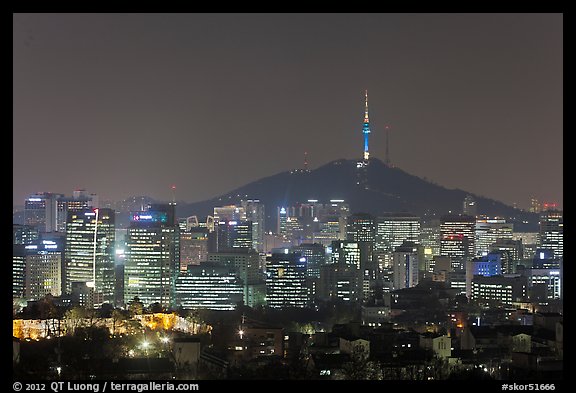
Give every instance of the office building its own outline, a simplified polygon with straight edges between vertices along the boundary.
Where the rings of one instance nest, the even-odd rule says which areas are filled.
[[[393,290],[415,287],[418,283],[418,275],[419,255],[417,243],[410,241],[405,241],[399,246],[395,248],[393,255]]]
[[[226,252],[235,249],[252,249],[253,245],[252,230],[253,223],[250,221],[242,221],[232,220],[222,221],[221,219],[215,229],[216,235],[216,252]]]
[[[24,209],[24,224],[35,227],[37,228],[39,232],[52,232],[57,230],[57,200],[63,195],[47,192],[44,192],[31,195],[25,200]]]
[[[505,219],[499,218],[490,218],[483,216],[477,217],[475,227],[475,240],[474,244],[475,252],[475,256],[481,256],[487,254],[492,246],[494,244],[499,241],[512,240],[513,224],[507,223]]]
[[[63,249],[62,244],[49,240],[45,240],[24,246],[25,250],[25,274],[24,297],[28,300],[38,300],[49,294],[53,296],[58,296],[62,295],[62,287]]]
[[[521,302],[527,300],[527,282],[526,277],[519,275],[498,275],[494,276],[475,276],[472,280],[471,299],[477,301],[487,303],[494,305],[510,305],[514,302]]]
[[[157,302],[163,307],[171,307],[174,302],[174,283],[179,271],[180,262],[179,251],[179,228],[174,221],[169,220],[170,215],[166,211],[172,209],[172,205],[166,205],[160,209],[143,211],[132,214],[126,238],[125,277],[125,301],[130,302],[137,296],[146,307]]]
[[[298,253],[290,252],[289,248],[272,250],[272,255],[266,258],[266,299],[268,307],[277,308],[286,308],[290,307],[303,308],[307,306],[308,302],[308,291],[306,285],[306,258]]]
[[[440,255],[450,257],[453,265],[453,270],[465,270],[465,263],[475,255],[475,217],[463,215],[445,215],[441,217],[440,232]]]
[[[262,202],[257,199],[249,199],[247,200],[242,200],[241,204],[246,213],[246,220],[252,222],[252,248],[260,252],[264,251],[265,216],[265,208]]]
[[[554,250],[554,255],[558,258],[563,258],[563,212],[558,210],[545,210],[540,215],[539,246],[541,248],[545,248]]]
[[[114,211],[106,208],[90,210],[69,211],[66,225],[65,264],[65,289],[67,293],[71,293],[73,282],[84,282],[94,290],[95,304],[99,304],[107,302],[112,303],[114,299],[115,219]]]
[[[243,288],[242,283],[237,274],[236,269],[214,262],[205,262],[200,265],[189,265],[186,273],[179,274],[175,282],[175,305],[187,309],[203,309],[227,311],[236,309],[243,301]]]

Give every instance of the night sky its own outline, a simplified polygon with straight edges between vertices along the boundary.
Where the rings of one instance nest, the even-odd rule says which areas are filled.
[[[457,188],[528,209],[530,195],[563,206],[563,14],[14,14],[13,25],[13,203],[20,206],[29,194],[43,190],[71,195],[73,190],[82,188],[112,202],[133,195],[147,195],[160,200],[171,200],[173,183],[178,201],[194,202],[217,196],[254,180],[303,166],[305,151],[311,170],[338,158],[361,158],[364,90],[368,88],[371,126],[370,155],[385,159],[385,125],[390,125],[390,159],[396,167],[449,188]]]

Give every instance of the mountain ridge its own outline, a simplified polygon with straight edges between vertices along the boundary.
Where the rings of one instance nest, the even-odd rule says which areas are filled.
[[[296,169],[282,172],[253,181],[222,195],[202,201],[191,203],[182,203],[177,205],[177,216],[182,217],[196,215],[201,217],[211,215],[214,207],[239,203],[241,199],[259,199],[265,206],[267,230],[273,230],[276,217],[276,207],[287,206],[312,199],[317,199],[319,203],[328,203],[330,199],[344,199],[349,205],[352,213],[369,213],[376,216],[386,212],[407,212],[419,215],[423,218],[439,218],[442,214],[461,213],[465,196],[470,195],[476,200],[478,214],[503,217],[514,224],[515,231],[537,231],[538,215],[515,208],[498,201],[458,189],[450,189],[423,179],[408,173],[399,168],[389,166],[376,158],[371,158],[363,179],[356,160],[338,159],[325,164],[313,170]]]

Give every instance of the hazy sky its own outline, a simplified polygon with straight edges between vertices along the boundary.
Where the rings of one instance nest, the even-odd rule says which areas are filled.
[[[17,205],[33,192],[48,191],[69,194],[81,187],[105,200],[119,200],[132,195],[147,195],[162,200],[172,200],[171,185],[176,185],[176,199],[192,202],[210,198],[260,178],[303,166],[305,151],[311,169],[340,158],[361,158],[363,146],[362,131],[364,90],[368,88],[371,126],[370,148],[372,156],[385,159],[385,125],[390,125],[390,159],[398,168],[450,188],[458,188],[528,209],[530,195],[563,205],[563,14],[14,14],[13,25],[13,203]]]

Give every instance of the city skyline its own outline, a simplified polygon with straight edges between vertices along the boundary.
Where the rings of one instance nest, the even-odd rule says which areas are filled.
[[[303,166],[306,159],[311,170],[339,158],[362,158],[365,90],[370,100],[370,156],[384,160],[386,152],[385,126],[389,126],[389,151],[392,164],[410,173],[449,188],[458,188],[528,210],[531,196],[563,206],[562,123],[562,14],[68,14],[13,14],[13,205],[21,205],[28,195],[42,191],[70,194],[75,188],[98,194],[101,200],[120,200],[132,195],[148,195],[159,200],[172,200],[175,185],[175,199],[193,202],[208,199],[255,180]]]

